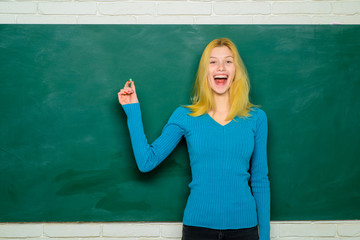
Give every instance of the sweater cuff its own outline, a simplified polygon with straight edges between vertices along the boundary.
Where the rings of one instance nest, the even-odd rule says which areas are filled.
[[[130,103],[132,104],[128,104],[122,105],[122,106],[128,118],[131,118],[137,116],[141,116],[140,104],[138,103]]]

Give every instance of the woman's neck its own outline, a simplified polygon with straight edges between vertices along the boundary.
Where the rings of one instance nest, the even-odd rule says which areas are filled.
[[[224,126],[232,120],[226,120],[230,109],[229,94],[227,93],[228,94],[219,95],[215,94],[214,93],[213,98],[215,105],[215,110],[216,108],[215,112],[214,109],[211,109],[208,113],[215,121]]]
[[[221,95],[215,94],[213,96],[216,111],[213,111],[213,108],[212,111],[214,113],[225,113],[227,114],[230,110],[230,101],[229,92],[226,93]]]

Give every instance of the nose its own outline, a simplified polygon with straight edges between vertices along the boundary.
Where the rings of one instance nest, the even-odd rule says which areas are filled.
[[[218,66],[218,70],[222,71],[225,70],[225,67],[223,62],[220,62]]]

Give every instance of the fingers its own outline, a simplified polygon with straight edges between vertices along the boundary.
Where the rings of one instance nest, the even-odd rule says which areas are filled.
[[[121,89],[119,93],[124,94],[131,94],[135,92],[136,91],[135,89],[135,85],[133,80],[130,87],[129,84],[130,84],[130,80],[126,82],[123,89]]]
[[[135,92],[135,85],[134,80],[132,81],[131,86],[129,86],[131,81],[130,80],[126,82],[124,86],[124,88],[130,88],[134,90]]]
[[[135,84],[134,80],[133,80],[131,85],[131,89],[134,91],[136,91]]]
[[[134,90],[128,87],[124,87],[126,88],[121,89],[119,93],[120,94],[124,95],[125,94],[130,94],[134,93]]]
[[[124,88],[129,87],[130,89],[130,86],[129,86],[131,82],[130,80],[129,80],[125,83]],[[131,85],[135,84],[134,83],[134,82],[133,80]]]

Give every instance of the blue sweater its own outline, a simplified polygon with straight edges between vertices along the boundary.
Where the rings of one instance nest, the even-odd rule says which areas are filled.
[[[250,228],[259,225],[259,235],[261,240],[270,240],[270,194],[268,174],[266,146],[267,142],[267,119],[265,113],[258,108],[254,108],[250,111],[251,117],[244,118],[236,117],[223,127],[207,114],[197,117],[192,117],[188,115],[191,111],[184,107],[178,107],[171,116],[168,122],[164,127],[160,136],[149,146],[144,132],[141,115],[140,103],[122,105],[128,117],[128,125],[135,158],[140,171],[145,172],[150,171],[160,164],[172,151],[184,135],[186,139],[192,175],[192,180],[189,186],[190,192],[184,214],[183,224],[193,226],[217,229],[229,229]]]

